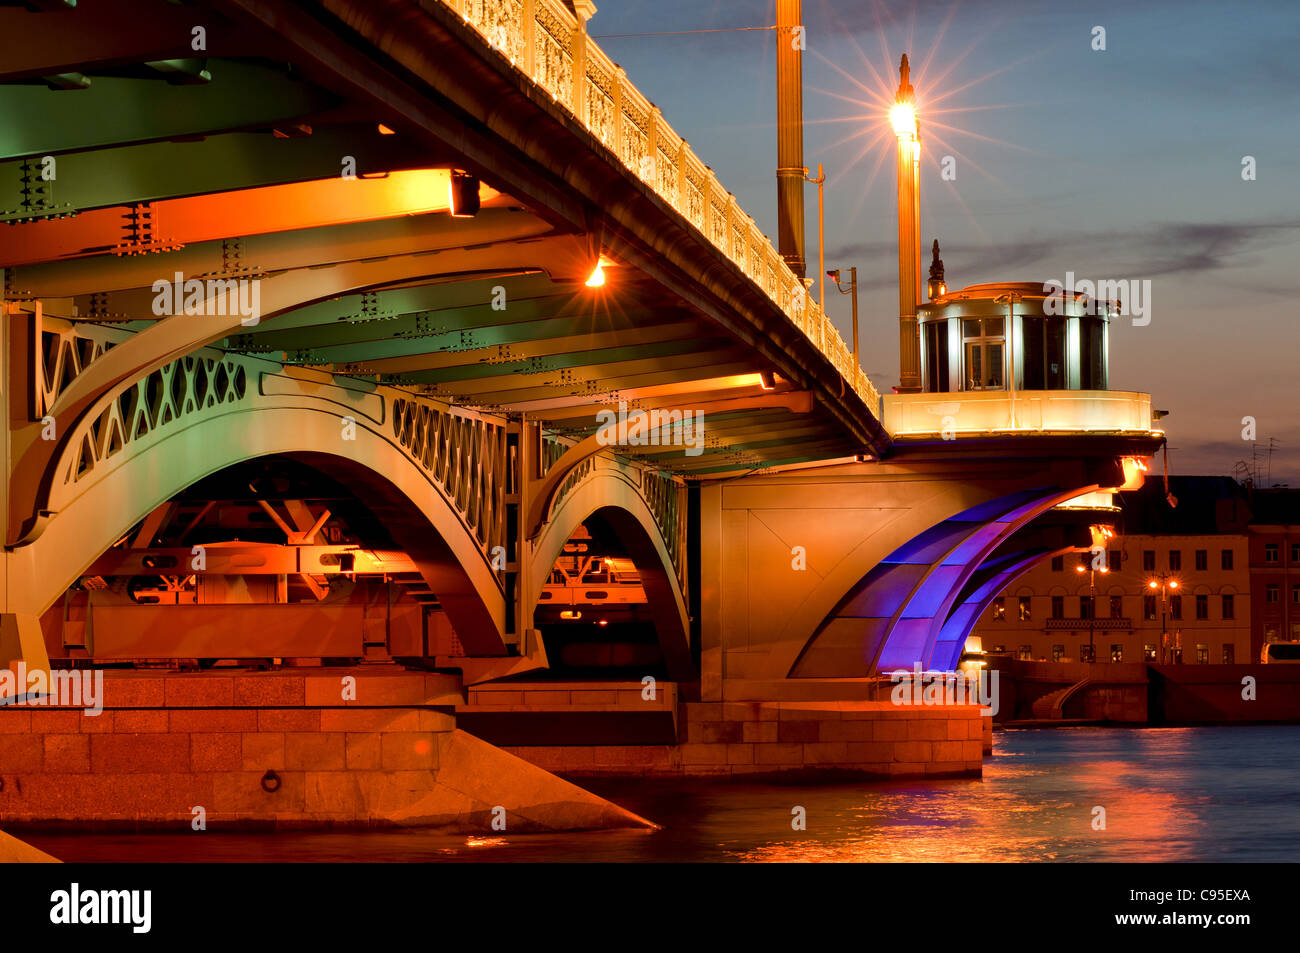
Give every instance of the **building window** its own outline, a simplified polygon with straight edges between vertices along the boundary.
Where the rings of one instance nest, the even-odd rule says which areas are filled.
[[[1018,655],[1020,660],[1032,660],[1032,645],[1021,644],[1019,647]]]
[[[1231,620],[1235,618],[1235,599],[1233,594],[1223,594],[1221,598],[1222,600],[1222,618],[1225,620]]]
[[[1057,556],[1052,558],[1051,563],[1051,567],[1052,571],[1059,572],[1063,571],[1064,567],[1064,556]]]
[[[1268,564],[1277,564],[1279,561],[1279,545],[1275,543],[1270,543],[1265,545],[1265,562]]]
[[[1181,571],[1181,550],[1170,550],[1168,554],[1169,570],[1174,571]]]
[[[1051,596],[1051,619],[1060,619],[1064,618],[1064,596]]]
[[[1233,563],[1233,551],[1229,549],[1223,549],[1221,552],[1221,570],[1231,570],[1234,568]]]
[[[1143,571],[1155,571],[1155,550],[1143,550]]]
[[[1113,643],[1110,647],[1111,662],[1123,662],[1123,647],[1122,643]]]
[[[1151,595],[1145,595],[1143,598],[1143,603],[1144,619],[1149,621],[1156,619],[1156,597]]]
[[[1030,597],[1026,596],[1019,596],[1018,613],[1019,621],[1023,622],[1032,620],[1031,604]]]
[[[1300,543],[1293,543],[1290,544],[1290,565],[1295,565],[1300,564]]]
[[[1109,596],[1109,610],[1110,618],[1115,619],[1122,618],[1123,610],[1123,600],[1122,596],[1116,595]]]
[[[992,608],[992,621],[1005,621],[1005,601],[1003,597],[999,597],[994,600]]]
[[[1222,647],[1222,660],[1223,664],[1235,664],[1235,650],[1233,645],[1225,643]]]
[[[1120,549],[1110,549],[1107,555],[1107,568],[1111,571],[1119,571],[1122,563],[1122,554]]]
[[[1095,650],[1093,646],[1087,645],[1080,645],[1080,661],[1091,663],[1095,661]]]
[[[1194,561],[1195,559],[1195,569],[1198,571],[1206,571],[1208,567],[1208,551],[1203,549],[1199,549],[1195,551]]]
[[[1266,596],[1266,603],[1275,604],[1280,601],[1280,585],[1276,584],[1270,584],[1266,586],[1265,594]]]
[[[1174,595],[1169,598],[1169,618],[1175,620],[1182,620],[1182,599],[1181,595]]]
[[[1195,597],[1195,616],[1197,620],[1208,620],[1208,594],[1197,594]]]
[[[1155,661],[1157,657],[1157,647],[1155,643],[1145,643],[1143,649],[1143,656],[1145,661]]]
[[[1209,660],[1209,655],[1208,644],[1202,643],[1197,643],[1195,647],[1196,664],[1208,664]]]
[[[1095,617],[1095,605],[1093,597],[1089,596],[1080,596],[1080,619],[1090,619]]]
[[[1292,584],[1292,604],[1300,604],[1300,585],[1296,585]]]
[[[1279,637],[1279,625],[1275,624],[1266,624],[1264,627],[1264,641],[1267,643],[1278,641]]]
[[[1059,662],[1065,658],[1065,646],[1058,644],[1052,646],[1052,661]]]

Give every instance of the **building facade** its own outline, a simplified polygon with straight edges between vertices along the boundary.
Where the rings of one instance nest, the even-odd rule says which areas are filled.
[[[1183,477],[1170,482],[1177,507],[1168,505],[1162,481],[1154,480],[1127,500],[1120,534],[1110,539],[1104,551],[1059,556],[1041,563],[1013,581],[987,611],[974,630],[985,650],[1030,660],[1218,664],[1244,663],[1257,659],[1263,636],[1254,622],[1260,581],[1278,587],[1272,603],[1279,634],[1292,619],[1300,639],[1300,526],[1270,542],[1255,534],[1242,488],[1228,478]],[[1292,563],[1276,566],[1267,562],[1274,554],[1273,547]],[[1294,597],[1284,574],[1295,565]],[[1282,592],[1295,604],[1280,605]]]
[[[1280,641],[1300,641],[1300,491],[1280,488],[1254,492],[1251,499],[1249,566],[1252,592],[1251,611],[1253,620],[1252,647],[1253,657],[1258,658],[1265,643]]]

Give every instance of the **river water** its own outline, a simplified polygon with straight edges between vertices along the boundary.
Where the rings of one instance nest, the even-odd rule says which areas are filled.
[[[230,834],[218,832],[143,835],[23,833],[22,838],[67,861],[305,862],[732,861],[1300,861],[1300,725],[1138,729],[1090,728],[999,731],[982,780],[806,785],[687,781],[581,781],[589,788],[662,825],[661,830],[464,837],[416,832]],[[805,809],[806,830],[792,829],[795,808]],[[1096,829],[1098,807],[1104,808],[1105,830]]]

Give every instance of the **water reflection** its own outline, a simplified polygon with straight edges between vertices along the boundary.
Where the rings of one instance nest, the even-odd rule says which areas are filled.
[[[659,830],[546,835],[488,834],[467,838],[416,832],[242,835],[216,833],[142,836],[26,836],[37,846],[66,860],[305,861],[752,861],[756,862],[1129,861],[1294,861],[1300,858],[1300,810],[1295,803],[1300,725],[1176,729],[1066,729],[999,733],[984,779],[821,786],[638,781],[588,782],[588,786],[664,826]],[[792,830],[792,808],[805,808],[807,830]],[[1096,807],[1105,808],[1105,830],[1093,829]]]

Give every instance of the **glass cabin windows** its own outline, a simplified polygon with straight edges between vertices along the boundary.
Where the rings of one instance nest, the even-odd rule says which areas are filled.
[[[1080,358],[1080,388],[1086,390],[1107,390],[1106,331],[1106,318],[1102,316],[1084,316],[1079,318]]]
[[[1067,389],[1065,321],[1037,316],[1023,316],[1021,320],[1023,339],[1023,387],[1030,390],[1057,389]]]
[[[937,321],[924,324],[926,367],[926,377],[929,392],[949,392],[949,382],[948,325],[946,321]]]
[[[963,348],[964,364],[964,390],[1002,389],[1004,385],[1004,318],[992,319],[966,319],[962,321]]]

